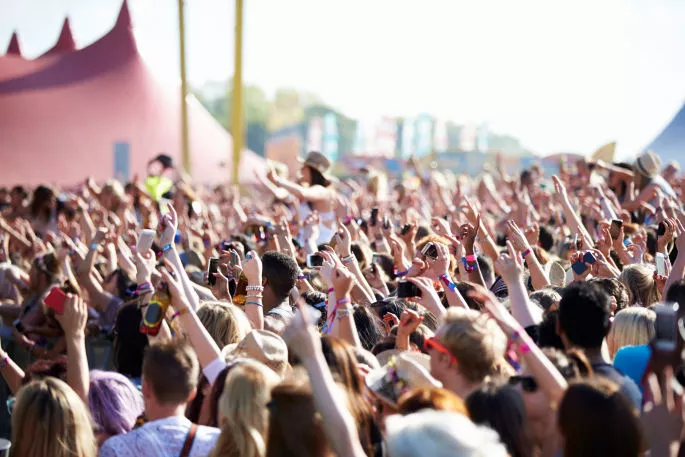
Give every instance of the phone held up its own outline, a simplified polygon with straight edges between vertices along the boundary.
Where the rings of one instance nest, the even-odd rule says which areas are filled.
[[[307,261],[306,263],[308,268],[312,268],[319,267],[323,265],[323,258],[321,255],[314,253],[316,254],[311,254],[307,256]]]
[[[208,284],[213,286],[216,285],[216,278],[215,274],[218,273],[219,263],[219,259],[214,257],[209,259],[208,266],[208,276],[207,278]]]
[[[623,223],[623,221],[619,219],[615,219],[611,221],[610,230],[610,235],[612,240],[614,240],[618,239]]]
[[[397,298],[407,298],[420,297],[422,296],[421,291],[415,284],[408,281],[400,281],[397,286]]]
[[[425,256],[430,258],[435,259],[438,257],[438,253],[437,248],[433,242],[428,242],[424,247],[421,252],[421,254]]]

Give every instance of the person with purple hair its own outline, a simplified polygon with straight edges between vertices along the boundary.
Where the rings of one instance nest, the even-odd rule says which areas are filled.
[[[144,407],[142,395],[130,380],[125,376],[117,372],[97,370],[91,370],[90,375],[90,386],[88,394],[88,400],[97,440],[99,445],[112,436],[128,433],[134,427],[137,417],[143,413]]]

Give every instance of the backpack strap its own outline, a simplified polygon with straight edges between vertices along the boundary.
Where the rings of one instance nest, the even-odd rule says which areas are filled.
[[[198,425],[193,423],[187,435],[181,452],[180,457],[189,457],[190,453],[197,431]]]

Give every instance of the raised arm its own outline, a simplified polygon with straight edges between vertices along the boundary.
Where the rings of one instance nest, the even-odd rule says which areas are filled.
[[[300,310],[285,331],[283,337],[292,351],[299,356],[308,372],[312,387],[315,404],[323,422],[323,428],[337,456],[344,457],[365,457],[366,455],[361,445],[353,416],[345,406],[344,397],[339,391],[323,355],[320,342],[314,329],[305,322],[302,300],[298,304]]]
[[[571,205],[565,186],[561,181],[557,175],[552,177],[555,187],[555,189],[560,199],[563,212],[571,229],[572,233],[579,233],[583,238],[585,247],[590,248],[595,247],[592,238],[583,224],[580,218]]]
[[[519,355],[524,361],[526,365],[547,396],[552,405],[558,405],[567,387],[567,382],[561,374],[528,335],[523,328],[521,323],[517,321],[491,293],[480,287],[476,287],[476,289],[470,292],[469,296],[484,303],[489,315],[493,317],[507,336]]]
[[[510,251],[510,255],[517,256],[521,255],[528,266],[533,287],[536,291],[550,285],[550,281],[532,249],[527,239],[514,221],[512,220],[506,222],[505,231],[514,249],[514,253]]]
[[[88,404],[89,378],[89,372],[85,344],[85,329],[88,316],[88,308],[82,298],[77,295],[68,294],[65,303],[63,315],[56,314],[56,318],[62,327],[66,341],[67,351],[67,381],[71,388],[76,392],[86,405]]]
[[[163,279],[167,282],[171,298],[171,304],[175,311],[174,318],[178,318],[190,341],[198,357],[201,367],[204,368],[220,357],[220,349],[214,340],[202,324],[194,310],[185,296],[184,291],[179,279],[179,272],[169,260],[165,259],[164,262],[168,270],[162,270]],[[173,277],[169,272],[173,273]]]
[[[518,254],[510,241],[507,241],[508,253],[501,254],[495,264],[495,267],[502,277],[507,285],[513,317],[518,321],[521,326],[526,327],[538,324],[542,319],[542,315],[529,300],[526,288],[523,283],[523,261],[520,255]]]

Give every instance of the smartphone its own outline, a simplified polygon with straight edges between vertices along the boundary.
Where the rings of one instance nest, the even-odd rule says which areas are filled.
[[[610,235],[613,240],[616,240],[619,236],[623,223],[623,221],[619,219],[613,219],[611,223],[610,230]]]
[[[378,221],[378,217],[379,211],[377,207],[373,207],[371,211],[370,224],[370,225],[375,227],[376,226]]]
[[[241,261],[240,257],[234,250],[230,251],[230,257],[229,261],[230,265],[234,267],[239,266],[241,265]]]
[[[421,291],[416,285],[410,282],[406,281],[402,281],[398,283],[397,290],[397,298],[407,298],[420,297],[422,296]]]
[[[208,270],[208,284],[213,286],[216,285],[216,279],[215,275],[218,271],[219,263],[219,259],[214,257],[209,259]]]
[[[56,314],[60,315],[64,313],[65,302],[67,297],[65,292],[59,287],[53,287],[48,294],[44,300],[47,307],[53,310]]]
[[[587,271],[588,269],[587,265],[582,261],[577,261],[572,264],[572,268],[575,274],[577,275],[581,275]]]
[[[433,259],[437,259],[438,255],[437,249],[434,243],[430,242],[424,246],[424,247],[420,253],[426,257],[429,257]]]
[[[387,216],[383,218],[383,227],[385,230],[389,230],[390,228],[390,220]]]
[[[405,235],[409,232],[411,228],[410,224],[405,224],[402,228],[400,233],[401,235]]]
[[[659,223],[657,230],[657,237],[661,237],[661,236],[665,235],[666,230],[666,226],[664,222],[663,221]]]
[[[587,264],[593,264],[596,262],[596,258],[594,256],[591,252],[586,252],[583,257],[583,262]]]
[[[172,200],[164,198],[160,198],[158,203],[159,205],[160,214],[163,216],[167,214],[169,214],[169,210],[168,206],[172,203]]]
[[[376,254],[374,253],[372,257],[372,263],[375,264],[379,264],[380,262],[380,257],[382,257],[378,254]]]
[[[322,266],[324,261],[323,257],[318,254],[312,254],[307,256],[307,261],[306,263],[308,268],[313,268]]]
[[[654,343],[657,348],[664,351],[670,351],[675,350],[678,336],[677,319],[678,303],[671,303],[663,302],[655,304],[652,308],[656,312],[655,330]]]
[[[660,253],[656,253],[656,262],[657,274],[662,276],[666,276],[666,257],[664,253],[658,252]]]
[[[156,234],[154,230],[148,229],[144,229],[140,232],[136,246],[136,252],[140,253],[142,254],[146,252],[151,248],[154,241],[155,234]]]

